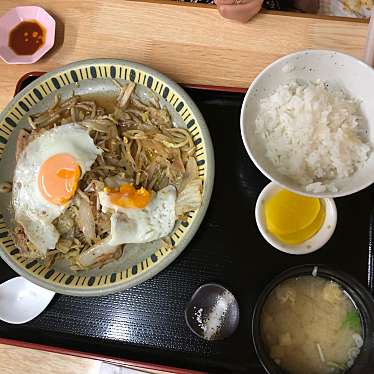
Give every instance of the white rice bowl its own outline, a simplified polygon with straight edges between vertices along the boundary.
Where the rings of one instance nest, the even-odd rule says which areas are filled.
[[[329,88],[327,84],[321,81],[293,81],[279,86],[273,94],[261,100],[258,114],[255,120],[255,132],[263,141],[267,157],[279,171],[304,187],[307,192],[319,193],[327,191],[334,192],[338,191],[333,179],[348,177],[363,166],[369,156],[371,148],[367,140],[367,132],[364,127],[364,121],[358,101],[348,97],[342,90],[335,88]]]
[[[271,180],[292,191],[311,196],[328,197],[344,196],[361,190],[374,182],[374,104],[374,70],[362,62],[350,56],[335,52],[319,50],[310,50],[291,54],[272,63],[258,76],[249,88],[243,103],[241,115],[241,130],[243,142],[250,157],[257,167]]]

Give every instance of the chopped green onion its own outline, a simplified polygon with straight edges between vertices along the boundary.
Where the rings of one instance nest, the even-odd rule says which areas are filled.
[[[341,328],[349,328],[356,332],[358,332],[360,331],[361,323],[360,317],[357,311],[353,310],[348,312],[342,324]]]
[[[327,361],[327,366],[341,370],[344,370],[345,369],[345,365],[343,365],[333,361]]]

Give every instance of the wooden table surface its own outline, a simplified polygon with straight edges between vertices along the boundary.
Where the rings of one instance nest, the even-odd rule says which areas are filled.
[[[246,87],[261,70],[275,59],[291,52],[308,48],[336,49],[361,58],[368,26],[367,22],[355,20],[311,17],[292,14],[268,13],[261,14],[248,24],[240,24],[222,19],[214,6],[199,6],[177,5],[170,2],[158,2],[115,0],[108,1],[92,0],[70,0],[58,1],[48,0],[26,1],[0,0],[0,16],[16,5],[38,5],[43,7],[55,17],[57,24],[55,47],[39,62],[32,65],[10,65],[0,62],[0,111],[13,96],[16,82],[20,76],[30,71],[47,71],[67,63],[82,59],[100,57],[123,58],[143,63],[161,71],[178,82],[233,87]],[[30,373],[55,373],[99,373],[99,361],[60,355],[4,345],[0,345],[0,372],[7,374]]]
[[[133,374],[133,370],[143,374],[173,374],[173,372],[166,370],[147,369],[133,365],[113,365],[110,363],[105,363],[107,370],[102,371],[102,362],[95,359],[74,356],[65,354],[61,354],[39,350],[25,348],[4,344],[0,344],[0,373],[3,374]],[[123,368],[120,373],[119,368]]]
[[[3,374],[59,374],[99,374],[101,364],[99,361],[88,359],[69,356],[23,348],[0,344],[0,372]]]
[[[15,83],[20,76],[29,71],[46,71],[71,62],[82,59],[100,57],[122,58],[144,63],[163,72],[178,82],[235,87],[246,87],[261,70],[275,59],[288,53],[307,48],[322,48],[339,50],[361,58],[368,25],[363,21],[309,17],[292,14],[267,13],[261,14],[248,24],[241,24],[221,18],[214,6],[201,6],[175,5],[177,2],[160,2],[113,0],[109,1],[89,0],[66,0],[62,1],[44,0],[28,0],[24,1],[0,0],[0,15],[16,5],[38,5],[43,7],[53,15],[57,22],[56,43],[54,49],[39,62],[32,65],[10,65],[0,62],[0,111],[13,96]]]

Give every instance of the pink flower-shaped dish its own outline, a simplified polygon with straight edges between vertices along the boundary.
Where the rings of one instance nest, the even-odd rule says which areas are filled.
[[[52,48],[55,38],[55,21],[43,8],[35,6],[25,6],[13,8],[0,18],[0,56],[6,63],[13,64],[30,64],[37,61],[47,52]],[[28,21],[39,24],[44,33],[41,46],[31,54],[18,54],[10,46],[10,35],[13,30],[22,23]],[[25,38],[22,42],[29,42],[33,36],[27,36],[27,32],[24,32]]]

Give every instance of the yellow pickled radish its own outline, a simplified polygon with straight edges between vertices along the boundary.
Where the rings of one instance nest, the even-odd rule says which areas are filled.
[[[310,225],[299,231],[293,233],[281,235],[274,232],[273,233],[279,240],[286,244],[299,244],[304,242],[309,239],[317,233],[321,228],[324,222],[325,218],[325,208],[321,203],[321,207],[317,216],[315,220]]]
[[[298,232],[310,226],[316,219],[321,209],[321,203],[319,199],[296,194],[287,190],[280,190],[267,200],[264,205],[264,210],[267,229],[274,234],[283,236]]]

